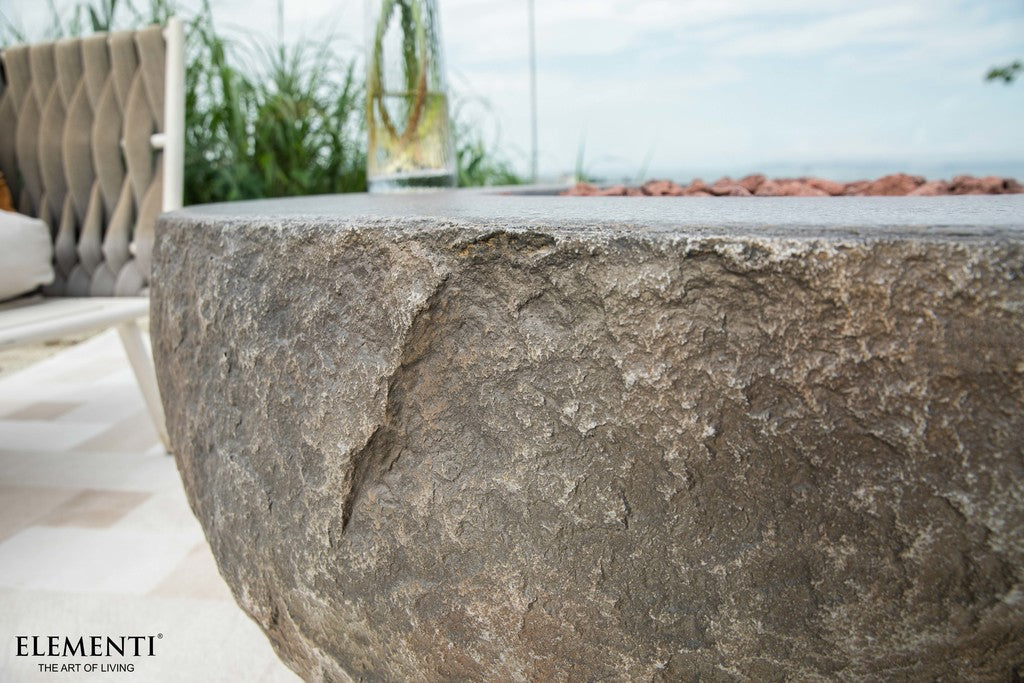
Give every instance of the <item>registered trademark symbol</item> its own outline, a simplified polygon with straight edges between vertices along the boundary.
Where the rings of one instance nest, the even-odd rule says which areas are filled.
[[[164,637],[162,633],[158,633],[157,636],[158,639],[162,639]]]

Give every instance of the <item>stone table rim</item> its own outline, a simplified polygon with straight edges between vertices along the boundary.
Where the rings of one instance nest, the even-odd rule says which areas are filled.
[[[493,194],[472,190],[455,190],[426,194],[388,195],[348,194],[255,200],[191,206],[160,216],[160,229],[173,225],[206,226],[228,229],[245,227],[349,230],[369,228],[403,233],[434,232],[443,228],[468,234],[507,233],[544,233],[566,238],[603,233],[613,236],[649,237],[659,241],[686,238],[781,238],[797,241],[875,241],[908,240],[924,242],[1024,242],[1024,195],[920,197],[655,198],[608,197],[594,198]]]

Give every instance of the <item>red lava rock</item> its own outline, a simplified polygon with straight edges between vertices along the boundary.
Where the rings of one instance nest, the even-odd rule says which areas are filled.
[[[652,196],[682,196],[684,191],[683,187],[669,180],[652,180],[644,184],[641,188],[645,194]]]
[[[651,180],[638,187],[619,184],[603,188],[582,181],[560,194],[567,196],[752,196],[893,196],[933,196],[953,194],[1011,194],[1024,193],[1024,186],[1015,179],[996,176],[977,177],[970,175],[958,175],[949,182],[942,180],[926,181],[924,177],[898,173],[884,176],[873,181],[865,180],[843,183],[815,177],[795,178],[768,178],[759,174],[748,175],[737,181],[724,176],[710,186],[700,179],[694,179],[686,188],[669,180]]]
[[[822,191],[831,196],[838,196],[843,194],[845,189],[845,185],[837,182],[821,178],[812,177],[804,179],[804,184]]]
[[[705,196],[711,194],[710,187],[699,178],[694,180],[684,189],[683,196]]]
[[[1002,178],[995,176],[989,176],[981,178],[977,178],[971,175],[961,175],[953,178],[951,190],[951,194],[1002,194],[1004,190],[1004,183]]]
[[[846,183],[844,188],[843,195],[846,196],[863,196],[871,181],[863,180],[861,181],[857,181]]]
[[[741,197],[745,197],[752,196],[752,193],[742,186],[737,184],[733,186],[725,196]]]
[[[719,179],[712,184],[710,188],[710,192],[715,195],[719,196],[727,194],[730,188],[736,184],[730,177],[726,176]]]
[[[967,174],[955,176],[952,180],[950,190],[952,194],[970,194],[974,191],[980,191],[980,184],[977,179],[972,175]]]
[[[765,175],[759,174],[750,174],[740,179],[738,183],[752,194],[757,192],[757,190],[766,179]]]
[[[594,196],[600,191],[596,186],[583,182],[579,182],[571,188],[563,193],[566,196]]]
[[[936,196],[949,194],[949,184],[941,180],[936,180],[932,181],[928,181],[918,187],[907,194],[910,196]]]
[[[925,182],[924,178],[920,176],[913,176],[902,173],[898,173],[885,176],[876,180],[869,184],[864,193],[870,196],[896,196],[907,195]]]
[[[1004,186],[1003,179],[998,176],[986,176],[981,179],[982,189],[986,194],[999,194],[1003,193]]]
[[[723,177],[714,183],[710,189],[710,193],[719,196],[750,196],[751,192],[744,187],[738,182],[728,177]]]
[[[806,183],[796,180],[789,180],[779,184],[779,196],[798,196],[802,197],[813,196],[829,196],[828,193],[820,189],[813,187]]]

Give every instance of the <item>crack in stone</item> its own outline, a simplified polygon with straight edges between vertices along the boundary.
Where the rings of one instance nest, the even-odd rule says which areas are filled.
[[[461,245],[459,256],[471,256],[478,257],[486,255],[496,256],[510,250],[514,252],[538,252],[542,254],[550,252],[556,244],[555,238],[549,234],[535,231],[515,232],[504,230],[495,230],[470,240]]]
[[[448,291],[451,274],[444,275],[436,285],[433,292],[415,312],[401,346],[402,352],[399,361],[388,377],[386,383],[384,411],[376,427],[362,446],[352,451],[348,458],[349,468],[343,481],[341,530],[347,529],[356,503],[369,483],[378,479],[393,467],[401,453],[389,459],[386,455],[392,451],[391,445],[390,428],[400,407],[403,392],[399,386],[409,370],[421,360],[428,346],[434,314],[440,302]]]

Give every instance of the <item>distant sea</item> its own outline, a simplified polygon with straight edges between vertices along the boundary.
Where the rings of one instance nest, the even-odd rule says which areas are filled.
[[[646,178],[665,178],[680,182],[688,182],[696,178],[712,181],[723,176],[737,178],[754,173],[760,173],[770,177],[790,177],[815,176],[840,181],[849,181],[874,178],[900,172],[923,176],[929,179],[952,179],[955,175],[968,174],[979,176],[994,175],[1014,178],[1024,181],[1024,159],[1017,161],[966,161],[962,162],[880,161],[855,161],[785,162],[757,163],[714,167],[708,166],[653,167],[645,174]],[[607,182],[635,181],[637,169],[598,174]]]

